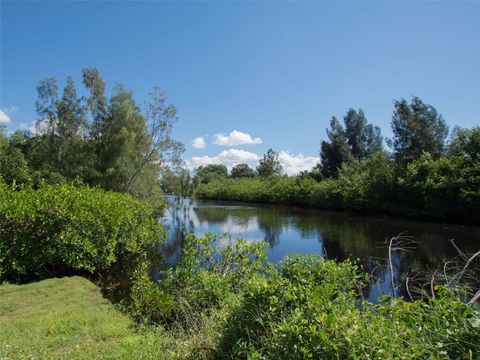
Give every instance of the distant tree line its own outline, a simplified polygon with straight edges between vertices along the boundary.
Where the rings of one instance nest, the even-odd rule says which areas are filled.
[[[5,127],[0,128],[0,175],[6,183],[29,183],[37,187],[42,182],[52,183],[70,181],[74,181],[115,191],[130,193],[157,206],[164,202],[158,175],[170,168],[175,169],[181,164],[180,156],[184,149],[183,144],[171,138],[171,130],[177,119],[177,110],[175,106],[167,103],[165,93],[156,87],[151,93],[150,101],[142,109],[135,101],[132,93],[119,84],[114,88],[111,96],[107,99],[106,86],[96,68],[86,68],[82,71],[84,88],[89,92],[87,97],[78,96],[72,77],[68,77],[62,93],[58,94],[58,84],[56,78],[48,78],[40,81],[37,88],[38,96],[36,108],[39,117],[34,131],[18,131],[7,137]]]
[[[191,196],[197,186],[201,184],[207,184],[213,181],[230,177],[236,179],[260,177],[265,178],[282,175],[282,167],[278,159],[278,153],[269,148],[260,161],[255,170],[245,163],[241,163],[233,166],[229,174],[228,167],[223,164],[211,164],[199,167],[195,169],[193,178],[191,177],[189,171],[183,168],[181,172],[168,171],[164,173],[161,182],[163,190],[167,193],[182,196]]]
[[[228,178],[226,169],[214,177],[201,177],[205,169],[198,169],[197,174],[204,181],[199,181],[195,188],[195,195],[202,198],[251,201],[300,205],[331,209],[372,211],[403,215],[409,217],[432,218],[450,221],[469,222],[480,222],[480,126],[469,129],[454,128],[449,137],[449,129],[441,114],[432,106],[415,97],[409,102],[404,99],[395,102],[391,125],[394,138],[384,141],[379,128],[368,123],[362,110],[349,109],[343,119],[343,124],[333,116],[327,131],[327,139],[320,143],[320,161],[312,170],[304,171],[294,177],[280,176],[281,169],[274,151],[265,154],[254,175],[240,179],[233,170]],[[390,152],[383,147],[384,142],[391,148]]]

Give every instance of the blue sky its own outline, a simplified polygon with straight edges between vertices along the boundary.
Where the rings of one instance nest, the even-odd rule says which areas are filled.
[[[72,76],[81,89],[81,68],[93,65],[100,70],[110,90],[115,83],[120,83],[133,90],[139,103],[143,103],[153,86],[160,86],[179,110],[179,119],[173,134],[186,145],[185,159],[190,166],[216,161],[230,164],[246,159],[252,164],[270,147],[282,153],[282,162],[289,173],[314,164],[331,115],[342,117],[349,107],[363,108],[369,121],[380,126],[385,137],[391,136],[390,123],[394,99],[416,95],[437,108],[451,126],[471,127],[480,123],[480,2],[209,2],[15,2],[1,1],[0,94],[1,119],[12,130],[30,126],[35,118],[36,84],[44,77],[55,76],[62,87],[68,74]],[[203,137],[205,148],[194,148],[191,142],[198,137]]]

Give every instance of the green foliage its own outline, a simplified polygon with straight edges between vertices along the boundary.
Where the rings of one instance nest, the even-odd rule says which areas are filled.
[[[221,237],[207,234],[202,238],[196,238],[191,235],[186,237],[181,260],[177,267],[166,271],[165,278],[157,284],[152,283],[146,267],[137,271],[129,303],[129,308],[136,317],[145,321],[168,325],[180,326],[187,329],[197,324],[204,313],[210,313],[226,305],[235,294],[240,291],[244,283],[258,272],[262,271],[266,255],[264,248],[266,243],[247,243],[244,239],[233,243]]]
[[[414,97],[409,105],[405,98],[395,102],[395,109],[392,121],[392,129],[394,137],[391,143],[394,150],[396,159],[403,162],[408,162],[419,158],[425,152],[430,153],[433,158],[437,158],[443,154],[445,144],[445,140],[448,134],[448,127],[442,117],[433,106],[426,104],[418,97]]]
[[[467,129],[455,128],[453,136],[448,149],[448,153],[453,156],[462,156],[472,161],[480,161],[480,126],[476,126],[471,129]]]
[[[362,110],[349,109],[343,119],[345,128],[339,122],[336,117],[332,117],[330,123],[330,127],[327,131],[328,141],[322,141],[320,154],[321,160],[321,172],[324,177],[337,177],[338,171],[342,164],[354,160],[361,160],[377,152],[382,150],[382,145],[383,139],[380,132],[380,128],[371,124],[367,124],[367,120]]]
[[[167,168],[162,170],[161,175],[161,184],[163,192],[167,194],[172,194],[183,197],[187,197],[191,196],[193,189],[193,182],[190,173],[187,169],[182,169],[178,172],[174,172]]]
[[[433,214],[438,218],[447,219],[459,218],[470,219],[474,222],[478,222],[480,218],[480,162],[459,156],[443,157],[435,161],[430,154],[425,154],[409,164],[404,174],[399,180],[402,194],[412,207],[428,215]]]
[[[344,118],[345,130],[345,135],[353,158],[361,160],[378,151],[382,150],[382,144],[383,140],[380,134],[380,128],[371,124],[367,124],[367,120],[364,114],[363,110],[359,109],[358,112],[350,108]]]
[[[62,275],[66,273],[79,271],[105,275],[115,263],[133,264],[144,257],[147,249],[163,240],[163,232],[153,216],[151,207],[144,203],[129,196],[93,188],[83,187],[77,188],[70,185],[45,185],[36,190],[29,187],[10,187],[0,183],[0,279],[18,281]]]
[[[196,184],[206,184],[210,182],[219,179],[228,177],[228,170],[226,166],[222,164],[209,164],[211,165],[202,166],[198,167],[195,171],[195,178],[194,180]]]
[[[342,166],[339,170],[338,180],[345,209],[361,210],[362,209],[379,210],[383,209],[391,196],[391,190],[393,189],[395,180],[394,173],[394,167],[392,163],[385,152],[378,152],[369,158],[361,160],[355,160],[351,162],[342,164]]]
[[[148,202],[158,210],[164,205],[163,196],[158,177],[160,170],[169,167],[176,168],[179,164],[183,145],[171,137],[172,128],[177,119],[175,105],[167,104],[165,94],[156,87],[151,94],[151,100],[147,103],[143,112],[135,102],[133,93],[118,85],[109,100],[105,94],[105,84],[96,68],[85,68],[83,72],[83,84],[91,93],[86,99],[78,96],[73,80],[69,76],[62,94],[59,98],[57,80],[53,78],[42,79],[37,87],[38,97],[36,107],[39,118],[36,124],[36,133],[18,132],[7,138],[1,129],[0,154],[0,175],[9,183],[38,183],[42,177],[48,181],[49,175],[54,173],[67,180],[81,179],[83,183],[119,192],[128,193]]]
[[[442,157],[436,160],[427,154],[409,164],[406,169],[400,167],[400,173],[394,162],[383,152],[379,152],[363,160],[354,160],[342,164],[338,172],[338,177],[316,181],[313,176],[303,175],[296,177],[281,177],[266,179],[259,178],[247,179],[223,179],[200,185],[195,189],[195,194],[198,198],[295,205],[327,209],[353,210],[388,213],[410,217],[425,218],[474,223],[479,221],[480,207],[480,162],[470,160],[470,156],[460,156]]]
[[[358,358],[377,359],[426,359],[442,357],[452,359],[477,357],[480,352],[480,331],[475,325],[480,313],[462,302],[457,296],[445,290],[435,300],[407,302],[401,299],[386,298],[383,303],[376,305],[365,302],[358,304],[359,277],[356,273],[356,267],[349,262],[339,263],[318,259],[312,256],[293,256],[285,259],[269,276],[248,284],[241,304],[228,320],[229,326],[221,342],[221,359],[228,356],[238,359],[354,359]]]
[[[139,271],[128,307],[138,318],[151,323],[161,324],[168,330],[181,328],[189,334],[200,333],[210,337],[209,348],[199,347],[194,353],[197,358],[274,359],[353,359],[357,358],[384,359],[477,358],[480,354],[480,314],[477,309],[462,302],[460,293],[437,286],[436,297],[411,302],[386,297],[378,304],[360,301],[365,277],[359,273],[357,266],[349,260],[340,263],[310,255],[290,255],[278,264],[265,263],[264,244],[246,243],[243,239],[236,243],[224,243],[225,239],[208,234],[202,238],[187,237],[181,261],[177,268],[169,270],[157,284],[152,282],[145,270]],[[213,325],[216,331],[206,331]]]
[[[9,184],[15,182],[21,184],[29,183],[31,179],[31,172],[26,161],[24,156],[20,149],[12,146],[8,146],[0,151],[0,176],[3,180]]]
[[[280,175],[283,169],[278,159],[278,153],[272,150],[273,149],[268,149],[264,155],[262,159],[260,159],[259,164],[256,170],[259,176],[265,178],[272,177],[270,176]]]
[[[248,164],[239,164],[235,166],[234,166],[231,171],[231,177],[234,178],[252,178],[256,176],[255,170],[248,166]]]

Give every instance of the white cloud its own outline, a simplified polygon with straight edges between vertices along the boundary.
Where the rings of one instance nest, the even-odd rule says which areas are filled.
[[[206,147],[206,143],[203,137],[198,137],[193,140],[192,141],[192,146],[197,149],[204,149]]]
[[[203,166],[211,164],[222,164],[226,165],[229,169],[233,166],[240,163],[246,163],[259,160],[261,157],[254,153],[242,150],[236,149],[228,149],[230,150],[225,150],[215,156],[207,156],[193,157],[186,161],[187,168],[192,170],[200,166]]]
[[[45,120],[37,121],[32,121],[30,125],[26,123],[21,123],[20,125],[20,129],[29,131],[32,135],[41,135],[46,133],[48,128],[48,119],[43,119]]]
[[[7,113],[1,109],[0,110],[0,123],[5,123],[7,124],[11,122],[11,119],[9,115],[7,115]]]
[[[320,160],[318,157],[306,156],[302,154],[294,155],[287,151],[280,151],[278,159],[283,168],[284,172],[289,175],[293,175],[297,174],[301,171],[307,170],[311,170]]]
[[[233,146],[245,144],[261,144],[262,142],[261,138],[257,137],[258,138],[252,138],[250,134],[244,133],[240,131],[234,130],[228,135],[224,135],[226,134],[220,133],[216,134],[213,143],[217,145],[228,146]]]
[[[229,170],[234,166],[241,163],[246,163],[254,168],[258,165],[258,161],[263,157],[254,153],[238,149],[228,149],[230,150],[225,150],[214,156],[197,156],[185,161],[186,166],[190,171],[201,166],[205,166],[211,164],[225,164]],[[317,165],[320,160],[319,157],[305,156],[301,153],[296,155],[286,151],[280,151],[278,155],[278,159],[283,168],[283,172],[289,175],[295,175],[304,170],[310,170]]]

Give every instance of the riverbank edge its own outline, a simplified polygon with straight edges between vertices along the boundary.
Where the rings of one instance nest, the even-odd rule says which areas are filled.
[[[318,211],[325,211],[342,214],[349,216],[372,218],[379,218],[389,220],[409,221],[427,224],[430,223],[440,225],[450,225],[476,227],[480,229],[480,224],[473,221],[464,221],[456,220],[448,221],[445,219],[419,215],[407,215],[408,209],[401,212],[395,212],[366,209],[347,209],[335,208],[324,206],[318,206],[302,203],[292,203],[255,200],[241,200],[222,197],[202,197],[195,194],[191,198],[195,200],[216,201],[222,201],[228,203],[238,203],[247,205],[270,206],[279,206],[288,209],[302,209]]]

